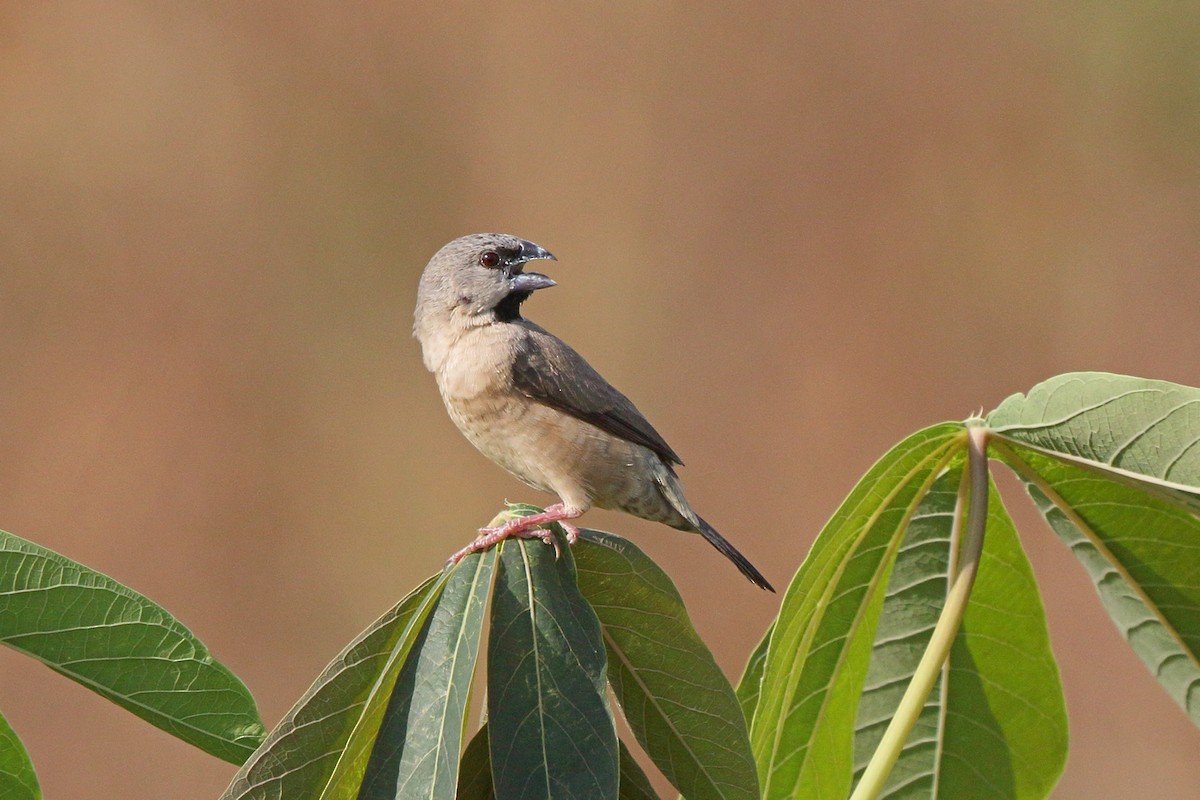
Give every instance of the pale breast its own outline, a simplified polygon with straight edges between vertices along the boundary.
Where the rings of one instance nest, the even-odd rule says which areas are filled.
[[[480,452],[530,486],[549,493],[554,491],[539,463],[530,441],[536,423],[526,419],[532,408],[529,400],[513,391],[510,376],[512,359],[509,341],[494,329],[468,330],[449,348],[435,375],[448,414],[463,434]]]

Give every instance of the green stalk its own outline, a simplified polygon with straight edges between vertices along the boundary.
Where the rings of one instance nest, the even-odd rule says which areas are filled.
[[[948,657],[962,620],[978,568],[986,527],[989,486],[989,472],[987,456],[987,429],[972,420],[968,425],[968,453],[970,502],[958,569],[949,588],[944,606],[919,664],[876,750],[851,796],[851,800],[874,800],[879,797],[900,754]]]

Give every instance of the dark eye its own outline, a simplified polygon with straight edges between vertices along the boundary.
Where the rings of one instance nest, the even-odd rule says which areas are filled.
[[[497,252],[489,250],[482,253],[479,258],[479,263],[483,266],[489,268],[495,268],[500,264],[501,259]]]

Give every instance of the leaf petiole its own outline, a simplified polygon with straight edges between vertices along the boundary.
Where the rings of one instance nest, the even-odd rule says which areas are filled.
[[[967,513],[966,532],[957,561],[959,566],[947,594],[945,603],[920,662],[879,744],[851,796],[851,800],[872,800],[879,797],[900,754],[949,655],[950,649],[958,632],[978,569],[986,529],[989,483],[989,471],[987,455],[988,431],[982,424],[972,421],[967,426],[968,471],[964,473],[970,497]],[[961,514],[962,490],[955,512],[957,528]]]

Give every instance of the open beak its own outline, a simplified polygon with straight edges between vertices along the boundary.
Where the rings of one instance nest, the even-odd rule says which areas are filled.
[[[513,274],[510,280],[511,290],[515,292],[531,292],[556,285],[555,281],[545,275],[539,273],[522,271]],[[543,247],[527,240],[521,240],[520,248],[519,263],[543,259],[556,260],[555,256]]]

